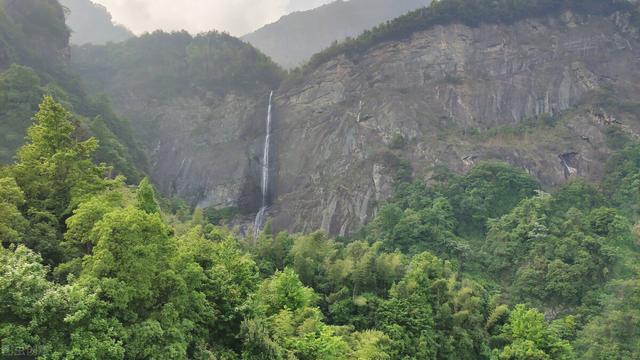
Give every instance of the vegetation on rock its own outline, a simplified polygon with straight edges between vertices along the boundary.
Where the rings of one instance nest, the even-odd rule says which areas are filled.
[[[209,223],[202,210],[173,214],[162,210],[152,185],[145,178],[135,190],[123,184],[122,178],[107,179],[107,166],[91,163],[93,153],[99,148],[96,139],[81,140],[75,137],[76,124],[61,104],[46,96],[15,164],[0,170],[0,232],[4,239],[0,252],[0,331],[4,356],[31,351],[41,358],[91,357],[110,358],[342,359],[631,359],[640,356],[638,325],[638,246],[631,225],[638,215],[618,210],[615,198],[584,182],[571,182],[551,195],[540,191],[538,184],[524,173],[501,163],[483,163],[464,176],[441,176],[436,184],[398,183],[396,199],[381,208],[379,214],[359,235],[347,240],[333,240],[318,232],[306,235],[272,234],[269,225],[255,242]],[[611,178],[616,180],[628,165],[613,158]],[[638,146],[624,149],[633,156]]]

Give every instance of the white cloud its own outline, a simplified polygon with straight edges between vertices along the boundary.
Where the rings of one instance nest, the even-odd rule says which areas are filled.
[[[331,1],[329,0],[92,0],[105,6],[112,13],[114,21],[124,25],[136,33],[141,33],[158,29],[169,30],[185,30],[195,33],[213,30],[226,31],[237,36],[243,35],[271,22],[292,11],[309,9]]]

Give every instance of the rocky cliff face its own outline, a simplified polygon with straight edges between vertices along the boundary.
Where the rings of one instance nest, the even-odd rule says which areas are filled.
[[[325,63],[300,79],[285,85],[277,92],[275,122],[276,128],[274,206],[271,211],[276,228],[299,230],[323,229],[332,234],[346,234],[358,228],[375,212],[376,204],[390,196],[394,177],[404,162],[411,163],[414,177],[428,180],[434,167],[442,165],[462,173],[482,159],[501,159],[525,169],[549,187],[557,186],[573,176],[595,180],[601,178],[617,132],[635,136],[640,130],[636,98],[640,90],[640,37],[626,15],[617,13],[610,16],[580,16],[567,12],[561,16],[526,20],[510,25],[484,25],[473,28],[461,25],[438,26],[415,34],[405,41],[381,44],[358,56],[341,56]]]
[[[163,193],[180,197],[201,207],[240,207],[248,211],[256,211],[260,204],[260,176],[259,171],[263,132],[262,123],[266,110],[268,97],[263,98],[258,94],[229,93],[222,97],[211,95],[176,97],[167,101],[157,101],[137,98],[134,93],[127,96],[116,96],[114,100],[124,115],[149,131],[146,137],[153,140],[146,145],[151,164],[151,178]]]
[[[436,167],[443,166],[462,173],[481,160],[500,159],[525,169],[550,189],[576,176],[598,181],[604,174],[605,163],[620,136],[635,136],[640,133],[640,62],[640,36],[627,15],[587,16],[567,12],[555,16],[524,20],[508,25],[482,25],[475,27],[453,24],[417,32],[405,40],[383,43],[357,55],[338,56],[284,84],[275,92],[271,177],[273,206],[268,210],[276,229],[308,231],[320,228],[333,235],[343,235],[358,229],[375,213],[377,205],[392,196],[394,180],[408,176],[429,181]],[[268,96],[274,82],[258,81],[239,90],[214,91],[198,81],[215,68],[233,76],[228,83],[247,71],[225,70],[237,60],[224,63],[197,62],[200,55],[217,51],[205,42],[201,52],[193,51],[193,39],[183,34],[153,36],[88,56],[78,49],[73,65],[95,89],[109,92],[118,111],[130,119],[143,138],[151,161],[153,179],[165,194],[183,197],[195,205],[223,207],[236,206],[248,213],[257,211],[260,199],[260,163]],[[178,37],[179,47],[163,38]],[[277,72],[272,70],[261,73],[264,79]],[[252,64],[238,69],[260,69]]]
[[[281,70],[267,58],[252,47],[226,34],[210,33],[193,37],[186,33],[167,33],[157,32],[117,44],[74,47],[72,53],[72,67],[81,75],[92,90],[107,93],[120,114],[129,119],[149,158],[151,179],[165,195],[179,197],[202,207],[239,207],[248,213],[256,211],[260,205],[260,182],[259,161],[262,151],[262,139],[269,94],[280,82]]]

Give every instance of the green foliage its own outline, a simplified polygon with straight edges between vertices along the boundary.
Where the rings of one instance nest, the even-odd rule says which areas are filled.
[[[430,358],[448,358],[471,359],[480,357],[483,352],[482,345],[483,330],[482,325],[482,294],[478,294],[474,284],[465,282],[461,283],[456,282],[454,274],[447,263],[428,253],[423,253],[414,257],[403,279],[391,288],[389,299],[382,304],[379,310],[377,327],[381,329],[391,337],[393,358],[419,359]]]
[[[141,176],[140,172],[146,170],[147,166],[147,161],[139,143],[134,137],[132,128],[128,121],[116,115],[113,110],[109,99],[103,95],[96,95],[86,99],[86,115],[92,119],[88,121],[91,132],[99,139],[101,145],[94,157],[99,162],[103,162],[112,164],[116,170],[127,178],[130,183],[135,183],[140,181]]]
[[[0,162],[7,163],[11,161],[17,149],[23,142],[24,135],[29,124],[32,114],[36,112],[38,103],[41,101],[43,89],[41,87],[41,81],[39,77],[32,69],[25,67],[13,64],[10,68],[0,74],[0,117],[2,120],[0,123],[1,144],[0,153]]]
[[[369,331],[354,333],[351,347],[356,350],[353,355],[353,358],[361,360],[390,360],[391,356],[388,352],[390,349],[391,345],[389,337],[382,332],[369,330]]]
[[[215,208],[209,207],[204,211],[204,215],[211,224],[217,225],[221,225],[224,221],[232,219],[239,214],[240,210],[236,207]]]
[[[350,351],[347,341],[343,337],[336,334],[337,328],[325,325],[322,321],[323,317],[319,309],[312,306],[316,299],[316,295],[313,290],[304,286],[295,272],[290,269],[286,269],[282,272],[276,273],[272,278],[265,280],[253,299],[252,306],[257,316],[267,316],[263,323],[266,329],[260,329],[260,321],[253,319],[245,322],[243,332],[249,339],[243,353],[243,358],[265,358],[263,354],[272,354],[274,359],[291,357],[305,359],[341,359],[346,358]],[[252,353],[258,349],[262,353]]]
[[[69,30],[66,25],[63,9],[56,0],[36,0],[12,1],[2,0],[0,4],[0,27],[3,31],[4,43],[9,47],[7,63],[0,62],[0,68],[15,62],[19,62],[29,66],[36,67],[51,68],[53,64],[47,62],[56,62],[55,66],[60,64],[59,54],[68,46]]]
[[[488,267],[507,279],[515,273],[513,291],[518,301],[528,301],[536,305],[544,304],[555,307],[578,305],[591,289],[602,285],[610,276],[610,272],[616,259],[616,247],[624,244],[630,235],[630,225],[613,211],[598,208],[586,213],[573,208],[557,218],[553,217],[551,195],[541,194],[536,197],[525,200],[510,213],[490,223],[490,228],[484,249],[489,256]]]
[[[49,95],[64,103],[65,108],[74,112],[81,117],[82,131],[90,130],[104,145],[94,155],[98,162],[111,162],[117,170],[135,182],[140,178],[139,169],[145,170],[146,160],[131,136],[128,123],[114,114],[107,102],[99,98],[91,99],[85,93],[82,86],[75,77],[67,73],[66,62],[68,47],[69,30],[66,26],[63,9],[56,0],[26,0],[22,1],[0,1],[0,162],[5,164],[11,162],[19,146],[23,144],[26,130],[31,123],[31,118],[43,96]]]
[[[382,163],[386,169],[391,175],[394,181],[398,184],[411,181],[413,173],[413,170],[410,162],[389,151],[383,151],[375,154],[375,161]]]
[[[609,359],[616,360],[640,358],[640,344],[638,340],[640,336],[640,284],[637,279],[616,281],[609,285],[608,294],[602,301],[603,308],[601,313],[591,319],[581,332],[576,343],[576,348],[580,358],[587,360],[600,360]]]
[[[13,178],[0,178],[0,237],[2,245],[6,246],[10,243],[19,243],[26,228],[27,223],[19,210],[25,202],[24,195]]]
[[[48,262],[55,263],[62,261],[62,254],[58,244],[64,227],[64,220],[85,196],[105,186],[103,177],[107,169],[101,165],[95,165],[92,161],[92,156],[97,146],[97,141],[92,138],[81,142],[77,137],[70,113],[50,97],[45,97],[39,111],[35,116],[35,124],[28,129],[27,142],[18,152],[18,162],[9,170],[25,197],[25,216],[30,223],[23,240],[30,247],[40,252]]]
[[[232,90],[251,90],[257,85],[275,88],[284,77],[284,72],[267,57],[249,45],[225,33],[211,32],[198,35],[194,37],[185,32],[168,33],[157,31],[121,43],[102,46],[84,46],[79,49],[74,61],[78,70],[91,85],[100,84],[107,87],[113,81],[112,76],[117,73],[130,74],[130,78],[124,80],[136,80],[131,83],[131,89],[141,96],[164,99],[169,99],[179,94],[197,89],[203,89],[222,96]]]
[[[629,216],[636,218],[640,215],[640,143],[635,142],[628,145],[621,150],[613,154],[608,163],[607,168],[607,172],[608,176],[604,183],[604,188],[609,196],[612,198],[614,204],[622,209]]]
[[[141,210],[149,214],[154,214],[160,212],[160,208],[158,202],[157,202],[154,188],[148,178],[144,178],[139,185],[137,189],[136,195],[137,199],[137,207]]]
[[[543,314],[533,309],[528,309],[522,305],[518,305],[511,314],[508,321],[502,328],[502,335],[507,339],[508,343],[504,348],[493,350],[492,359],[516,360],[547,359],[569,360],[575,358],[573,350],[568,341],[562,339],[556,330],[546,323]]]
[[[455,216],[460,226],[459,233],[467,235],[483,234],[485,229],[487,219],[501,217],[519,203],[522,199],[532,196],[539,187],[538,183],[530,176],[523,171],[499,162],[488,162],[479,165],[460,178],[452,182],[445,192],[454,210]]]
[[[201,208],[188,215],[184,206],[175,205],[183,215],[171,216],[159,206],[152,184],[145,177],[136,188],[126,186],[123,177],[104,179],[106,167],[91,161],[98,145],[96,139],[84,137],[70,112],[47,96],[14,166],[0,169],[0,338],[4,357],[22,351],[36,351],[41,358],[172,359],[469,359],[636,359],[640,353],[640,301],[637,271],[637,239],[631,231],[632,211],[627,218],[614,206],[631,206],[583,181],[570,182],[551,195],[538,191],[538,184],[522,172],[501,163],[483,163],[462,177],[439,171],[430,184],[398,182],[396,199],[380,208],[377,215],[358,238],[334,240],[320,232],[293,235],[283,232],[274,236],[270,227],[257,238],[237,239],[230,230],[212,225]],[[612,158],[612,181],[623,183],[637,171],[633,162],[634,148],[628,147]]]
[[[292,260],[293,268],[305,284],[309,285],[315,288],[319,286],[326,270],[326,265],[336,253],[336,248],[333,241],[327,241],[326,235],[321,232],[316,232],[309,235],[299,237],[295,240],[290,253]]]
[[[53,285],[46,280],[47,270],[41,263],[41,258],[35,253],[23,246],[19,246],[14,249],[6,249],[0,248],[0,320],[0,333],[1,349],[12,349],[33,349],[39,345],[38,339],[31,326],[32,322],[38,315],[38,301],[43,298]]]
[[[476,238],[484,236],[487,221],[491,218],[502,216],[516,206],[521,200],[533,195],[539,186],[529,175],[506,164],[505,163],[482,163],[463,176],[444,176],[436,187],[427,187],[417,182],[412,184],[405,183],[398,186],[395,201],[381,207],[376,217],[367,227],[365,236],[371,242],[382,241],[384,247],[389,250],[397,249],[413,254],[425,251],[429,251],[448,259],[454,260],[462,266],[473,253],[472,244]]]
[[[602,207],[608,205],[608,201],[603,193],[595,186],[583,180],[573,180],[561,186],[553,196],[552,206],[554,211],[561,215],[567,212],[569,209],[574,208],[583,211],[588,211],[591,209]]]
[[[203,319],[198,332],[203,332],[203,343],[214,344],[219,344],[232,347],[237,340],[242,321],[248,314],[249,309],[244,306],[251,294],[255,293],[259,285],[258,270],[253,260],[246,254],[240,251],[234,239],[226,234],[220,242],[214,242],[199,234],[200,227],[196,226],[192,231],[177,239],[178,247],[178,271],[185,279],[188,286],[198,292],[199,296],[204,296],[207,302],[207,312],[210,317]]]
[[[304,286],[295,272],[291,269],[287,268],[282,272],[277,272],[274,276],[263,283],[255,296],[257,301],[254,307],[257,312],[270,316],[275,314],[282,310],[296,311],[310,306],[314,304],[316,297],[313,289]]]

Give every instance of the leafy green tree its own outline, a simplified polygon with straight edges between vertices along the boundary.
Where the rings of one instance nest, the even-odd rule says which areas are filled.
[[[607,359],[616,360],[640,358],[640,284],[637,279],[619,280],[608,285],[607,291],[602,300],[602,311],[590,320],[579,334],[575,344],[578,358],[588,360],[603,360]]]
[[[13,178],[0,178],[0,237],[3,246],[7,247],[9,243],[19,243],[26,229],[27,223],[19,210],[24,203],[24,196]]]
[[[620,207],[629,216],[636,218],[640,215],[640,177],[640,143],[633,142],[621,150],[613,154],[607,164],[607,177],[604,182],[603,187],[605,191],[611,198],[616,206]]]
[[[479,288],[471,282],[457,283],[448,263],[428,253],[422,253],[414,257],[403,279],[391,289],[390,297],[383,305],[379,311],[380,322],[378,328],[384,331],[393,340],[392,351],[393,358],[420,359],[439,359],[443,358],[476,359],[486,352],[482,345],[484,341],[484,318],[482,306],[482,294]]]
[[[40,106],[40,110],[35,116],[35,124],[27,130],[27,143],[18,152],[18,161],[11,169],[11,174],[24,194],[26,202],[25,216],[30,223],[29,229],[25,235],[25,244],[39,252],[48,263],[58,263],[64,258],[59,245],[64,229],[64,221],[83,198],[102,189],[104,185],[105,166],[92,163],[92,156],[97,146],[96,140],[92,138],[81,142],[75,135],[76,128],[70,113],[47,95]]]
[[[40,106],[40,111],[34,116],[35,124],[27,130],[27,143],[18,151],[18,161],[13,168],[13,173],[27,200],[27,205],[37,211],[46,211],[59,218],[71,211],[70,207],[77,205],[82,196],[101,188],[106,167],[94,165],[91,158],[97,147],[97,141],[92,138],[81,142],[74,135],[76,128],[72,120],[72,115],[47,95]]]
[[[38,337],[44,341],[39,350],[42,358],[84,358],[125,359],[125,349],[123,344],[125,332],[122,323],[108,313],[109,306],[108,301],[95,292],[91,292],[81,284],[72,284],[63,286],[56,286],[50,291],[46,293],[38,303],[38,313],[33,322]]]
[[[292,247],[290,251],[290,256],[292,259],[292,267],[300,277],[304,284],[313,287],[317,289],[321,289],[327,266],[331,259],[336,255],[337,251],[335,242],[328,239],[324,233],[320,232],[315,232],[311,234],[299,236],[295,239]]]
[[[203,297],[189,290],[185,281],[176,271],[172,264],[176,254],[176,244],[170,236],[169,228],[162,222],[159,214],[150,214],[132,207],[118,209],[107,214],[93,227],[91,236],[96,240],[92,255],[86,257],[79,280],[83,285],[106,301],[108,305],[106,312],[110,317],[118,320],[124,327],[122,334],[123,342],[127,356],[131,358],[186,358],[195,322],[211,314]]]
[[[262,355],[251,353],[251,351],[266,349],[269,353],[276,354],[276,360],[281,353],[285,358],[318,359],[347,359],[351,351],[346,340],[336,332],[340,329],[324,324],[322,312],[313,306],[317,298],[313,290],[304,286],[295,272],[286,268],[283,272],[279,272],[269,279],[265,280],[250,302],[254,315],[253,319],[245,323],[244,336],[251,336],[243,353],[243,357],[249,359],[260,359]],[[260,318],[266,318],[264,328],[260,330]]]
[[[190,290],[195,292],[206,300],[206,313],[200,314],[193,314],[194,318],[200,317],[197,330],[198,338],[202,340],[201,347],[209,347],[212,351],[210,344],[216,344],[230,348],[237,347],[237,338],[240,333],[240,326],[249,310],[244,305],[249,297],[255,292],[259,284],[258,269],[254,261],[246,254],[240,251],[235,240],[227,234],[222,240],[216,242],[208,240],[200,234],[200,227],[195,227],[188,233],[177,239],[178,249],[178,256],[176,262],[177,271],[181,274]]]
[[[82,202],[73,212],[72,216],[66,220],[66,226],[67,230],[60,245],[64,252],[65,256],[65,262],[57,266],[54,270],[57,278],[62,281],[70,274],[79,275],[84,256],[92,254],[94,246],[97,244],[97,233],[93,231],[94,226],[105,217],[104,216],[117,209],[125,207],[134,203],[132,193],[124,184],[124,178],[118,178],[108,182],[106,189]]]
[[[38,337],[33,325],[33,320],[37,318],[38,312],[38,303],[54,286],[46,279],[47,273],[47,268],[41,264],[41,256],[21,245],[14,249],[5,249],[0,247],[0,343],[3,353],[35,350],[41,345],[41,341]]]
[[[139,185],[137,190],[137,194],[138,208],[145,212],[149,214],[159,213],[160,209],[157,201],[154,188],[148,178],[144,178]]]
[[[354,333],[351,337],[352,341],[352,347],[354,351],[352,358],[360,360],[391,360],[391,356],[387,352],[391,345],[391,341],[387,335],[379,331],[368,330],[368,331]]]
[[[494,349],[491,359],[520,360],[541,359],[539,360],[553,359],[566,360],[575,359],[574,351],[568,341],[561,338],[555,329],[547,324],[542,314],[533,309],[528,309],[523,305],[518,305],[510,314],[508,322],[503,326],[502,330],[510,343],[501,349]]]
[[[534,195],[540,186],[532,177],[521,170],[500,162],[487,162],[474,167],[471,171],[453,182],[446,190],[446,195],[454,209],[456,218],[460,227],[459,232],[463,234],[472,235],[484,234],[486,221],[491,218],[497,218],[507,213],[524,199]]]
[[[304,286],[296,272],[289,268],[281,272],[277,272],[274,276],[263,283],[255,295],[256,299],[255,308],[259,312],[268,316],[273,315],[284,309],[292,310],[297,310],[314,305],[317,298],[316,295],[312,289]]]
[[[274,236],[263,232],[255,245],[253,251],[256,255],[256,260],[261,270],[261,273],[267,275],[273,275],[277,270],[282,271],[289,263],[291,265],[290,254],[295,238],[286,232],[281,232]]]
[[[587,211],[607,205],[607,201],[603,193],[595,186],[583,180],[573,180],[561,186],[553,196],[552,205],[556,214],[561,215],[570,209],[575,208],[583,211]]]

